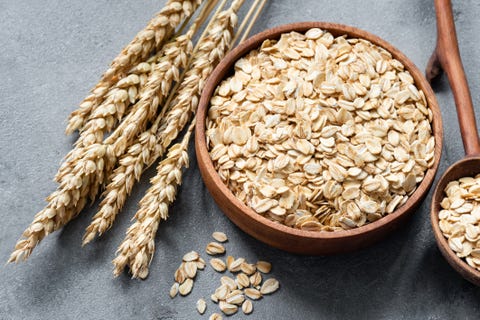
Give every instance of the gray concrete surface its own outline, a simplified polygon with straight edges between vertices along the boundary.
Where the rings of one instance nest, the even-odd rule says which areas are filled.
[[[307,257],[291,255],[268,247],[243,233],[224,217],[204,187],[194,159],[168,221],[160,227],[150,277],[145,281],[132,280],[125,274],[113,280],[111,260],[153,172],[149,171],[134,191],[118,221],[110,232],[87,248],[80,248],[81,237],[96,207],[84,210],[80,217],[41,243],[27,263],[0,267],[0,319],[200,319],[193,304],[200,296],[209,297],[219,277],[211,271],[201,272],[193,293],[185,298],[169,299],[168,292],[174,271],[182,254],[191,249],[202,250],[213,230],[224,230],[230,238],[227,248],[231,254],[244,256],[252,260],[259,258],[271,261],[274,265],[273,275],[281,281],[281,291],[254,304],[254,312],[249,319],[478,319],[480,312],[480,289],[463,280],[444,260],[436,247],[429,223],[429,195],[408,225],[379,244],[359,252],[331,257]],[[70,148],[75,138],[64,136],[65,119],[96,81],[109,62],[163,4],[166,0],[74,1],[47,1],[0,0],[0,261],[6,261],[16,241],[35,213],[44,206],[43,198],[56,188],[52,180],[62,158]],[[395,45],[423,69],[434,46],[435,32],[433,1],[422,0],[354,1],[305,1],[271,0],[253,32],[288,22],[311,20],[331,21],[357,26],[380,36]],[[474,0],[454,1],[459,41],[475,105],[480,107],[480,38],[480,2]],[[445,124],[445,146],[439,172],[443,172],[448,165],[462,157],[463,153],[451,92],[444,78],[435,85]],[[209,303],[207,315],[217,308]],[[240,313],[230,319],[246,318]]]

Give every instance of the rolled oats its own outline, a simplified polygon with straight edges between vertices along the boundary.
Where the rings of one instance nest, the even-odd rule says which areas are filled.
[[[449,182],[445,189],[445,197],[440,204],[442,209],[439,213],[439,226],[443,234],[447,240],[449,246],[459,258],[464,258],[466,262],[472,267],[480,271],[480,175],[473,177],[464,177],[456,181]]]
[[[252,313],[253,309],[253,304],[250,300],[246,299],[243,303],[242,306],[242,310],[244,314],[248,314]]]
[[[221,179],[237,197],[259,214],[271,220],[295,228],[312,231],[334,231],[359,227],[379,219],[405,203],[434,162],[434,139],[431,125],[432,115],[423,92],[415,86],[414,79],[401,63],[385,50],[363,39],[349,39],[344,36],[336,37],[319,29],[310,29],[304,34],[294,32],[283,34],[278,41],[268,40],[236,63],[234,75],[220,83],[212,99],[208,114],[206,135],[212,161]],[[459,210],[469,211],[468,205]],[[227,258],[227,269],[232,269]]]

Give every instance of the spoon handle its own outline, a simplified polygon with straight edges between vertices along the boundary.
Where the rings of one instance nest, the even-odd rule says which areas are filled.
[[[437,41],[436,48],[431,57],[428,63],[426,71],[426,77],[430,81],[441,73],[442,68],[447,75],[454,97],[465,152],[467,156],[480,155],[480,144],[472,101],[459,50],[451,4],[451,0],[435,0],[436,15],[437,21]]]

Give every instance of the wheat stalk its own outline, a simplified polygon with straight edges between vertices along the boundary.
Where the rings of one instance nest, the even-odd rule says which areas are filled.
[[[163,146],[160,142],[165,132],[159,128],[160,123],[168,122],[173,118],[172,113],[168,112],[165,120],[164,116],[166,108],[164,108],[148,131],[143,133],[140,137],[119,160],[119,165],[113,173],[106,188],[99,212],[94,217],[92,223],[88,226],[83,240],[84,244],[90,242],[97,234],[101,234],[110,228],[119,212],[123,206],[128,195],[131,191],[136,180],[140,179],[142,172],[163,155],[165,150],[168,146]],[[182,100],[183,104],[173,108],[175,115],[179,107],[185,109],[185,105],[197,101],[205,79],[210,74],[220,57],[217,57],[208,63],[204,63],[211,52],[210,48],[220,46],[225,52],[228,48],[222,40],[222,34],[218,32],[212,34],[208,32],[213,27],[213,23],[206,28],[206,35],[201,37],[194,53],[193,62],[194,67],[188,71],[178,90],[173,90],[171,97],[175,97],[177,93],[186,98]],[[202,76],[202,82],[196,81],[200,87],[193,86],[197,78],[191,79],[197,74]],[[211,20],[216,23],[219,9]],[[218,20],[225,25],[227,19],[223,18]],[[218,8],[224,7],[225,0]],[[167,107],[172,103],[166,102]],[[216,31],[219,24],[215,24]],[[200,65],[197,61],[203,61]]]
[[[119,159],[117,167],[109,178],[110,183],[108,184],[104,193],[104,198],[100,205],[100,209],[93,218],[91,224],[87,227],[83,242],[84,245],[92,240],[96,234],[102,234],[111,227],[116,216],[125,202],[126,198],[131,191],[136,180],[138,180],[143,172],[144,166],[148,167],[158,158],[158,154],[163,154],[163,150],[158,149],[162,147],[157,143],[156,134],[161,116],[159,115],[150,129],[142,133],[128,149],[126,153]],[[138,110],[138,114],[145,118],[149,108],[155,105],[155,109],[161,101],[153,101],[155,94],[160,90],[160,95],[163,99],[169,94],[171,83],[166,75],[166,71],[174,74],[177,82],[184,77],[178,75],[178,70],[176,60],[180,58],[183,61],[191,52],[191,40],[198,29],[218,1],[214,0],[205,6],[184,37],[179,37],[178,44],[172,44],[172,48],[178,48],[174,51],[166,52],[166,57],[163,62],[158,64],[149,80],[145,94],[149,99],[140,100],[145,103]],[[134,123],[138,123],[138,118]],[[175,88],[172,93],[176,91]]]
[[[211,7],[207,5],[197,20],[186,34],[179,36],[167,44],[163,47],[161,57],[158,62],[154,64],[148,78],[147,82],[142,89],[139,101],[135,104],[119,126],[112,132],[110,136],[103,141],[103,145],[107,146],[111,150],[110,157],[104,158],[104,165],[96,171],[98,179],[92,178],[89,196],[93,202],[97,194],[99,185],[104,182],[103,177],[104,174],[109,175],[113,169],[119,155],[124,154],[127,148],[140,133],[145,130],[147,123],[155,116],[158,107],[167,96],[171,88],[173,81],[179,81],[180,69],[187,66],[188,57],[193,48],[191,41],[199,26],[198,22],[204,19],[204,14],[208,15],[208,8]],[[77,144],[75,148],[68,154],[57,175],[56,179],[59,183],[63,176],[69,174],[74,166],[80,161],[81,150],[86,144],[83,139],[81,144]],[[98,143],[103,136],[103,127],[98,132],[90,133],[93,137],[88,142]]]
[[[128,148],[127,152],[119,159],[119,165],[115,170],[110,178],[98,213],[93,217],[93,221],[87,228],[83,240],[83,244],[90,242],[94,238],[96,234],[101,234],[111,227],[117,215],[123,206],[128,195],[131,191],[136,180],[138,180],[145,169],[147,168],[161,156],[166,148],[162,147],[158,142],[158,130],[160,122],[164,116],[166,108],[163,108],[161,113],[157,117],[153,125],[147,132],[142,133],[139,139]],[[224,0],[213,15],[212,20],[207,26],[199,41],[195,49],[193,60],[205,55],[205,52],[198,52],[198,49],[204,42],[213,40],[210,38],[206,39],[206,32],[211,29],[212,22],[215,22],[220,10],[224,5],[227,0]],[[166,105],[170,105],[171,98],[174,97],[178,89],[178,85],[171,93]],[[211,2],[212,8],[216,4],[216,0]],[[183,79],[179,86],[183,86],[184,81]],[[190,97],[194,98],[194,91]],[[182,75],[182,80],[186,75]]]
[[[103,172],[104,158],[110,157],[111,152],[106,146],[99,144],[94,144],[84,149],[80,160],[73,166],[68,174],[59,177],[59,185],[56,191],[51,194],[46,200],[48,203],[44,209],[35,215],[34,220],[24,232],[21,239],[17,242],[14,250],[9,258],[9,262],[18,262],[27,259],[37,244],[50,233],[59,229],[75,217],[87,203],[88,198],[91,194],[91,180],[103,179]]]
[[[126,238],[119,247],[117,256],[113,261],[115,268],[114,273],[117,277],[128,263],[134,278],[146,278],[149,272],[148,268],[152,258],[155,247],[154,239],[159,225],[160,219],[167,219],[168,215],[168,206],[174,201],[178,187],[182,181],[182,167],[188,167],[189,161],[187,150],[190,137],[194,127],[193,121],[187,132],[180,143],[173,145],[169,150],[167,157],[158,165],[157,170],[158,174],[151,180],[152,185],[141,202],[141,206],[135,216],[136,222],[128,229]]]
[[[74,146],[80,147],[102,142],[104,138],[105,133],[110,132],[125,115],[129,111],[129,107],[137,102],[141,91],[147,83],[148,77],[154,66],[160,60],[165,51],[161,50],[145,62],[141,62],[129,71],[127,75],[116,83],[115,86],[111,87],[105,97],[104,101],[97,106],[90,114],[80,130],[80,134]]]
[[[135,37],[121,52],[112,62],[109,68],[104,74],[96,86],[91,90],[91,94],[80,103],[80,107],[70,115],[66,131],[69,134],[83,126],[86,120],[91,113],[104,99],[109,90],[119,79],[123,78],[126,72],[138,63],[146,59],[153,51],[157,50],[162,46],[164,42],[172,36],[176,27],[187,17],[191,16],[196,9],[200,4],[202,0],[169,0],[165,7],[148,23],[147,27],[138,33]]]
[[[36,245],[48,234],[62,227],[77,215],[83,209],[89,197],[93,202],[98,192],[99,186],[104,182],[106,173],[110,172],[119,154],[118,145],[114,145],[97,143],[96,138],[90,145],[77,145],[65,158],[55,178],[59,185],[56,190],[46,199],[48,203],[44,209],[35,215],[34,219],[30,225],[24,232],[21,239],[17,243],[10,257],[8,262],[16,262],[27,259]],[[175,62],[185,66],[185,59],[183,55],[177,57],[178,53],[172,45],[165,45],[165,54],[170,57],[175,56]],[[187,4],[180,9],[188,13],[192,6]],[[177,40],[183,44],[188,42],[181,36]],[[173,70],[171,78],[173,81],[173,75],[179,73]],[[183,1],[184,4],[190,1]],[[190,47],[186,44],[186,48]]]
[[[145,278],[148,274],[149,266],[154,253],[155,245],[154,240],[160,220],[168,218],[168,206],[175,198],[177,186],[181,183],[182,174],[181,167],[188,165],[188,157],[187,150],[189,138],[195,122],[193,121],[181,143],[173,145],[166,157],[157,168],[157,174],[151,181],[152,185],[140,202],[140,207],[135,216],[136,221],[127,231],[127,235],[117,251],[117,257],[113,260],[114,268],[114,275],[118,276],[128,264],[133,278]],[[176,138],[197,107],[198,99],[206,79],[210,74],[214,67],[229,49],[233,36],[233,30],[237,22],[237,17],[236,13],[242,4],[244,0],[235,0],[230,8],[220,13],[214,24],[207,30],[208,34],[200,44],[191,67],[187,72],[184,82],[180,86],[176,98],[172,100],[171,107],[165,119],[161,118],[164,125],[160,127],[157,137],[161,147],[166,149],[172,140]],[[175,130],[171,130],[175,126]]]

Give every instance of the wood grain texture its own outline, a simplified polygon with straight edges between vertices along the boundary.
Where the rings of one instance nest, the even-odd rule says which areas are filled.
[[[197,159],[202,176],[207,187],[216,202],[225,214],[241,229],[252,236],[274,247],[298,254],[321,255],[352,251],[370,245],[386,236],[405,222],[421,202],[432,184],[438,166],[442,148],[442,124],[441,117],[437,102],[431,87],[422,74],[410,60],[397,49],[385,41],[365,31],[352,27],[338,24],[322,22],[300,22],[281,26],[269,29],[252,37],[241,44],[226,56],[217,67],[209,79],[202,94],[197,114],[197,120],[195,140]],[[296,229],[273,222],[263,217],[237,199],[222,181],[214,168],[207,149],[205,134],[206,117],[209,106],[209,101],[217,85],[226,77],[232,73],[234,63],[250,51],[259,47],[265,39],[278,39],[282,33],[293,31],[302,32],[314,27],[326,30],[335,36],[346,35],[351,38],[364,38],[392,53],[393,57],[402,62],[413,77],[417,86],[424,91],[429,106],[433,113],[433,132],[436,141],[435,150],[435,162],[432,168],[427,170],[425,177],[407,203],[387,216],[372,223],[355,229],[335,232],[313,232]]]
[[[474,176],[480,172],[480,146],[473,105],[458,46],[453,14],[450,0],[435,0],[437,23],[437,44],[428,64],[425,76],[430,80],[441,74],[442,69],[446,73],[453,93],[466,157],[449,167],[440,179],[435,189],[431,205],[431,223],[438,246],[443,255],[450,265],[466,279],[480,287],[480,272],[458,257],[449,246],[447,240],[440,229],[438,214],[441,209],[440,203],[445,196],[444,190],[449,182],[467,176]]]
[[[435,4],[437,21],[437,41],[436,48],[429,61],[426,72],[427,79],[430,81],[441,73],[442,70],[446,73],[453,93],[463,142],[466,154],[470,156],[480,155],[480,144],[471,95],[461,59],[458,44],[452,9],[450,0],[435,0]]]

